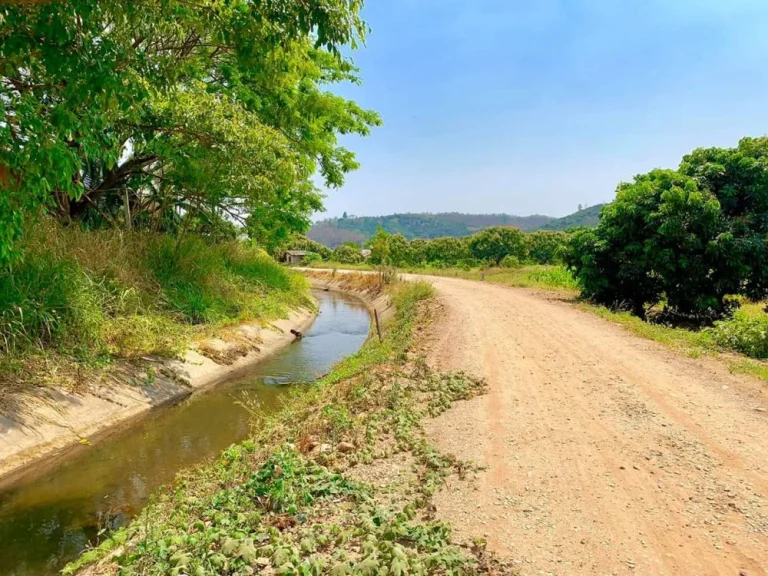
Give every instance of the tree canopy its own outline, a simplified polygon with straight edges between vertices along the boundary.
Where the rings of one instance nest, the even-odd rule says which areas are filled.
[[[352,152],[337,143],[338,134],[365,134],[381,121],[378,115],[328,91],[325,86],[340,82],[358,82],[355,66],[339,52],[343,46],[356,47],[364,38],[367,29],[359,14],[363,0],[231,0],[107,2],[103,0],[65,0],[54,2],[5,4],[0,10],[0,243],[0,263],[14,258],[25,217],[42,210],[89,225],[144,226],[167,230],[184,230],[194,219],[234,221],[265,245],[274,245],[309,227],[309,215],[322,206],[322,197],[311,179],[317,171],[327,186],[340,186],[346,173],[358,167]]]
[[[684,157],[678,170],[656,170],[619,185],[615,201],[604,208],[596,229],[578,231],[570,240],[565,260],[580,281],[585,295],[602,304],[627,308],[644,318],[647,308],[663,301],[669,314],[705,321],[726,314],[732,306],[727,296],[740,294],[756,300],[768,295],[768,138],[745,138],[733,149],[698,149]]]

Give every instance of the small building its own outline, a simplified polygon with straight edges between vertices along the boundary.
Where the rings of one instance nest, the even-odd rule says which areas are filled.
[[[303,250],[288,250],[283,253],[282,261],[291,265],[297,265],[302,263],[306,257],[309,251]]]

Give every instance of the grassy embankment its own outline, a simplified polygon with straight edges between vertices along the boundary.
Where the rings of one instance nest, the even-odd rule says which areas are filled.
[[[216,461],[180,475],[174,485],[160,494],[129,527],[120,530],[64,571],[69,575],[88,565],[121,567],[123,574],[250,574],[257,572],[312,575],[321,574],[488,573],[491,564],[480,541],[468,549],[451,544],[449,527],[430,519],[430,496],[448,473],[464,474],[468,465],[441,454],[426,440],[420,424],[423,418],[441,413],[453,402],[482,392],[482,383],[461,374],[432,374],[419,358],[414,335],[427,325],[432,288],[425,283],[402,283],[390,288],[396,311],[382,342],[371,338],[361,350],[338,364],[329,375],[313,386],[297,388],[279,413],[262,417],[256,409],[253,438],[227,449]],[[359,282],[377,284],[375,276]]]
[[[0,273],[0,395],[31,384],[55,383],[73,386],[114,359],[138,360],[147,355],[176,356],[194,340],[245,321],[266,321],[286,316],[291,307],[310,304],[307,280],[281,267],[262,251],[237,242],[212,245],[197,237],[188,237],[178,244],[176,238],[144,232],[84,231],[75,227],[65,228],[46,220],[30,228],[25,240],[25,258],[9,273]]]
[[[514,287],[534,288],[553,291],[570,300],[581,309],[622,326],[634,334],[660,343],[680,351],[692,357],[706,355],[719,357],[726,362],[731,372],[746,373],[768,381],[768,321],[765,302],[754,303],[742,300],[741,306],[731,318],[716,323],[714,327],[697,330],[682,327],[644,321],[626,312],[618,311],[579,300],[578,284],[571,274],[562,266],[526,265],[512,269],[491,268],[484,271],[426,267],[397,269],[400,272],[462,278],[473,280],[482,280]],[[312,266],[344,269],[373,270],[370,265],[345,265],[320,261]]]

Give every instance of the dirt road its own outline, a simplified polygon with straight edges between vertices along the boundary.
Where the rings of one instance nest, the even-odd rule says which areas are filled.
[[[429,432],[442,449],[487,467],[472,481],[453,480],[435,499],[438,517],[453,522],[458,538],[486,535],[490,548],[514,559],[523,574],[610,574],[741,575],[767,574],[768,566],[768,401],[768,386],[749,378],[730,375],[724,365],[714,360],[684,358],[654,343],[630,335],[620,327],[568,305],[526,291],[455,279],[429,278],[438,291],[444,312],[431,329],[430,363],[441,369],[462,370],[488,378],[489,395],[461,403],[430,424]]]

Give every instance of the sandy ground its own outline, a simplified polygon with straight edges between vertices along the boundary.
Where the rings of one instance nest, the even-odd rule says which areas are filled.
[[[456,279],[429,278],[438,291],[443,313],[433,326],[429,362],[440,369],[463,370],[488,379],[490,394],[460,404],[429,424],[429,433],[442,449],[486,467],[472,481],[453,480],[435,499],[438,517],[452,522],[460,540],[486,535],[490,548],[515,560],[522,574],[600,574],[751,575],[768,573],[768,399],[765,383],[732,374],[717,360],[688,359],[562,302],[527,291]]]

